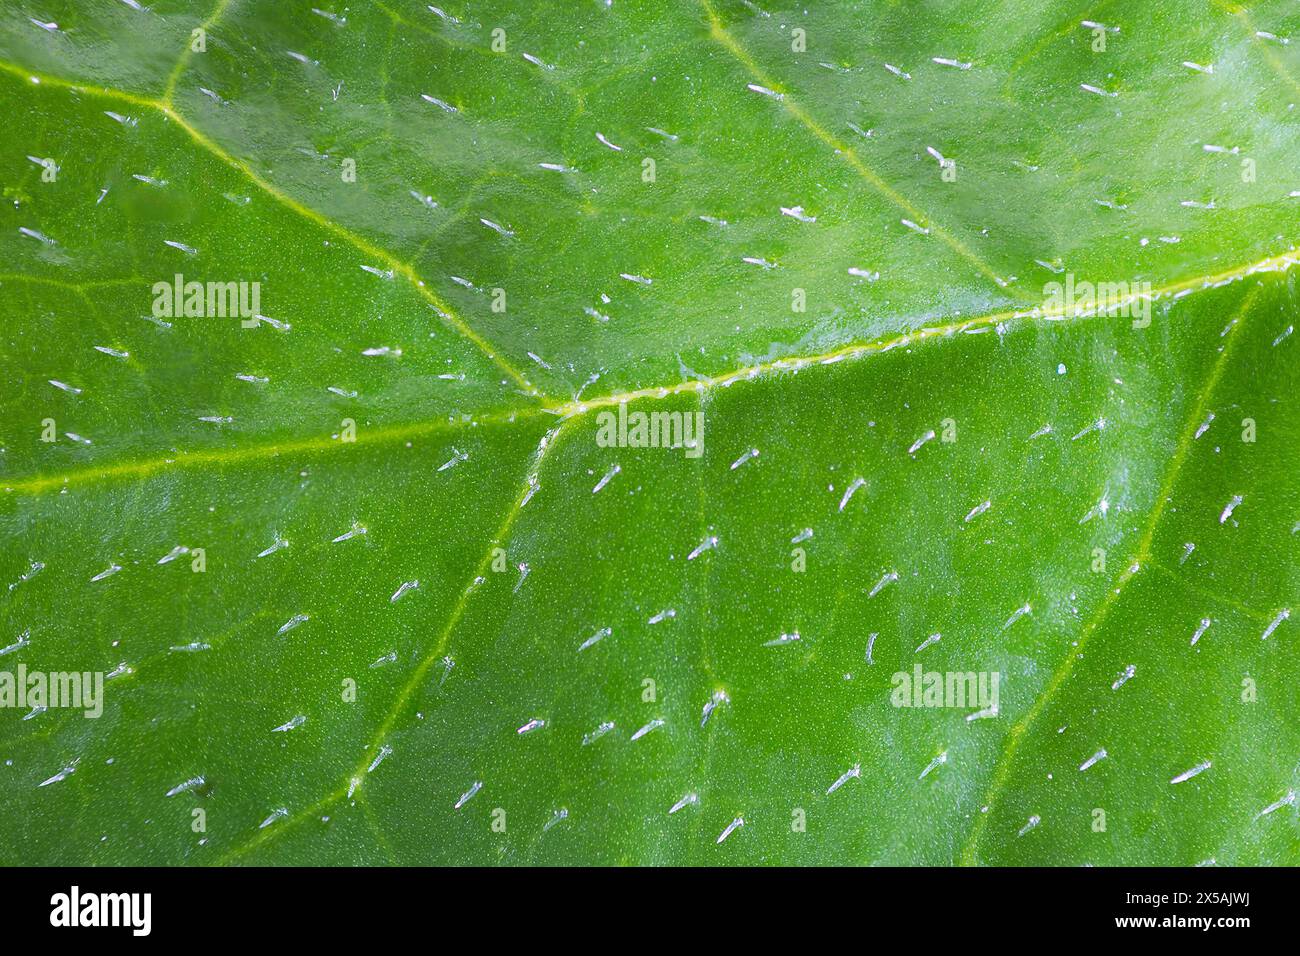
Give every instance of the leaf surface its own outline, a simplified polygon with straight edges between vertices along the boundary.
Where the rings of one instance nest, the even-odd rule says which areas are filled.
[[[1298,672],[1300,373],[1295,358],[1298,125],[1300,13],[1289,3],[845,3],[807,8],[743,2],[468,3],[438,8],[406,0],[331,8],[296,2],[65,3],[0,11],[0,102],[4,108],[0,351],[7,379],[0,430],[0,670],[106,672],[102,716],[60,707],[0,709],[0,862],[132,864],[534,863],[1293,864],[1300,862]],[[259,320],[156,315],[155,286],[176,277],[260,285]],[[597,438],[622,411],[703,417],[702,450],[607,446]],[[898,707],[897,686],[917,674],[998,676],[998,700]],[[1054,305],[1051,282],[1116,285],[1124,316]]]

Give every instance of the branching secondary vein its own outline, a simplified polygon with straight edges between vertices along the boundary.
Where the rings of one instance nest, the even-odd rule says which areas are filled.
[[[229,153],[181,115],[167,99],[153,99],[110,88],[75,82],[38,73],[8,62],[0,61],[0,70],[35,84],[81,92],[101,98],[113,99],[158,112],[181,128],[194,143],[243,176],[269,196],[301,217],[334,234],[408,281],[445,322],[479,349],[521,389],[530,395],[539,395],[537,389],[493,346],[454,312],[449,305],[433,292],[411,266],[365,238],[288,195],[260,176],[246,164]]]
[[[1151,560],[1151,550],[1156,531],[1185,460],[1194,441],[1196,429],[1204,418],[1209,402],[1238,341],[1244,336],[1243,326],[1263,286],[1257,286],[1246,293],[1229,327],[1232,331],[1201,388],[1155,499],[1151,514],[1132,560],[1128,561],[1113,585],[1107,589],[1105,596],[1055,672],[1044,690],[1008,734],[990,785],[960,858],[962,865],[973,865],[979,862],[977,851],[997,799],[1005,789],[1009,779],[1011,766],[1021,743],[1061,686],[1067,681],[1078,659],[1082,657],[1090,639],[1103,624],[1126,586]]]
[[[423,682],[429,671],[444,653],[480,582],[484,577],[492,560],[493,550],[508,538],[515,522],[538,487],[538,473],[549,452],[558,444],[567,424],[562,423],[543,438],[535,455],[530,459],[528,471],[523,485],[496,532],[489,540],[483,556],[454,606],[446,623],[433,647],[425,654],[397,695],[373,736],[356,768],[338,788],[272,828],[259,829],[250,840],[230,851],[220,862],[229,863],[340,800],[359,793],[366,775],[375,765],[373,755],[386,746],[386,741],[408,702]]]

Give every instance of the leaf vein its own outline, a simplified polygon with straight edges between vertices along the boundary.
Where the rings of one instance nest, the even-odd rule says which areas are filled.
[[[780,102],[787,112],[818,139],[831,148],[848,163],[853,170],[879,193],[920,223],[928,223],[930,231],[954,252],[971,264],[1000,288],[1006,288],[1007,282],[996,274],[989,264],[958,239],[934,223],[932,219],[888,183],[859,157],[855,151],[824,128],[786,92],[781,89],[781,85],[767,77],[753,58],[726,28],[717,14],[710,0],[701,0],[709,22],[710,36],[736,58],[754,79],[763,86],[781,93]]]
[[[448,304],[432,291],[411,265],[345,226],[293,198],[265,179],[194,126],[169,101],[145,97],[112,88],[80,83],[35,72],[5,61],[0,61],[0,71],[47,86],[85,93],[101,98],[113,99],[158,112],[181,128],[195,144],[241,175],[273,199],[307,221],[342,238],[359,251],[380,262],[409,282],[447,324],[481,351],[526,394],[535,396],[540,394],[528,379],[489,342],[451,309]]]
[[[530,461],[525,483],[494,534],[490,539],[484,554],[473,572],[469,583],[461,592],[436,643],[421,660],[390,706],[384,719],[373,735],[357,767],[337,789],[272,828],[259,830],[246,842],[228,852],[219,862],[224,864],[240,857],[350,794],[359,792],[369,768],[371,757],[384,743],[409,700],[446,648],[476,589],[475,582],[485,575],[493,557],[493,551],[509,534],[535,487],[536,477],[546,456],[558,443],[567,423],[562,423],[546,434]]]
[[[1235,314],[1231,336],[1219,355],[1201,388],[1157,494],[1154,505],[1136,552],[1112,585],[1075,642],[1071,642],[1069,652],[1053,674],[1042,694],[1037,697],[1027,712],[1010,730],[994,771],[993,778],[960,858],[962,865],[974,865],[977,861],[976,850],[986,830],[993,804],[1006,788],[1010,771],[1021,741],[1032,728],[1055,694],[1068,678],[1090,639],[1103,624],[1125,587],[1150,560],[1151,549],[1157,528],[1184,462],[1195,439],[1195,432],[1203,418],[1213,392],[1237,343],[1244,336],[1241,327],[1262,287],[1257,285],[1246,294]]]
[[[928,327],[897,335],[853,342],[823,353],[788,357],[742,367],[719,375],[693,379],[671,385],[650,386],[590,399],[575,399],[560,405],[548,406],[544,410],[566,418],[584,414],[592,409],[612,406],[641,399],[663,398],[693,391],[703,392],[756,378],[771,372],[798,371],[807,367],[832,364],[936,339],[949,339],[958,334],[1039,320],[1069,323],[1097,316],[1097,312],[1079,316],[1069,315],[1064,307],[1046,308],[1036,306],[1028,309],[1002,311]],[[1300,249],[1293,247],[1285,252],[1216,273],[1196,276],[1150,290],[1150,300],[1185,297],[1197,291],[1219,287],[1260,274],[1285,273],[1300,261]],[[1116,302],[1116,309],[1135,304],[1140,296],[1132,294]]]

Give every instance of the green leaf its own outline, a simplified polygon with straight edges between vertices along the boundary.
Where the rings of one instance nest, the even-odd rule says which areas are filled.
[[[1298,864],[1297,599],[1300,535],[1296,123],[1300,14],[1291,3],[947,4],[678,2],[426,4],[400,0],[313,9],[308,2],[50,2],[0,11],[4,393],[0,439],[0,671],[107,673],[98,718],[66,706],[0,708],[0,862],[112,864],[553,863]],[[180,274],[189,282],[258,283],[260,319],[156,314],[157,288]],[[693,448],[607,446],[620,417],[656,413],[704,426]],[[988,694],[932,707],[895,706],[918,673],[983,676]],[[1082,283],[1115,283],[1103,315],[1056,296]]]

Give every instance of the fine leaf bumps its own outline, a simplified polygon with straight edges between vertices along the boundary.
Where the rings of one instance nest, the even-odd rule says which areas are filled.
[[[1300,371],[1295,359],[1300,15],[1291,3],[845,3],[811,8],[756,2],[364,3],[67,1],[0,11],[3,414],[0,426],[0,670],[104,672],[103,716],[72,709],[0,707],[0,862],[118,864],[544,863],[1289,864],[1300,862],[1298,678]],[[179,273],[201,281],[260,283],[259,319],[156,316],[152,288]],[[703,413],[703,452],[599,445],[600,414],[619,410]],[[923,670],[999,674],[998,707],[894,707],[892,677]],[[1150,325],[1051,304],[1046,283],[1129,282],[1126,307],[1150,303]]]

